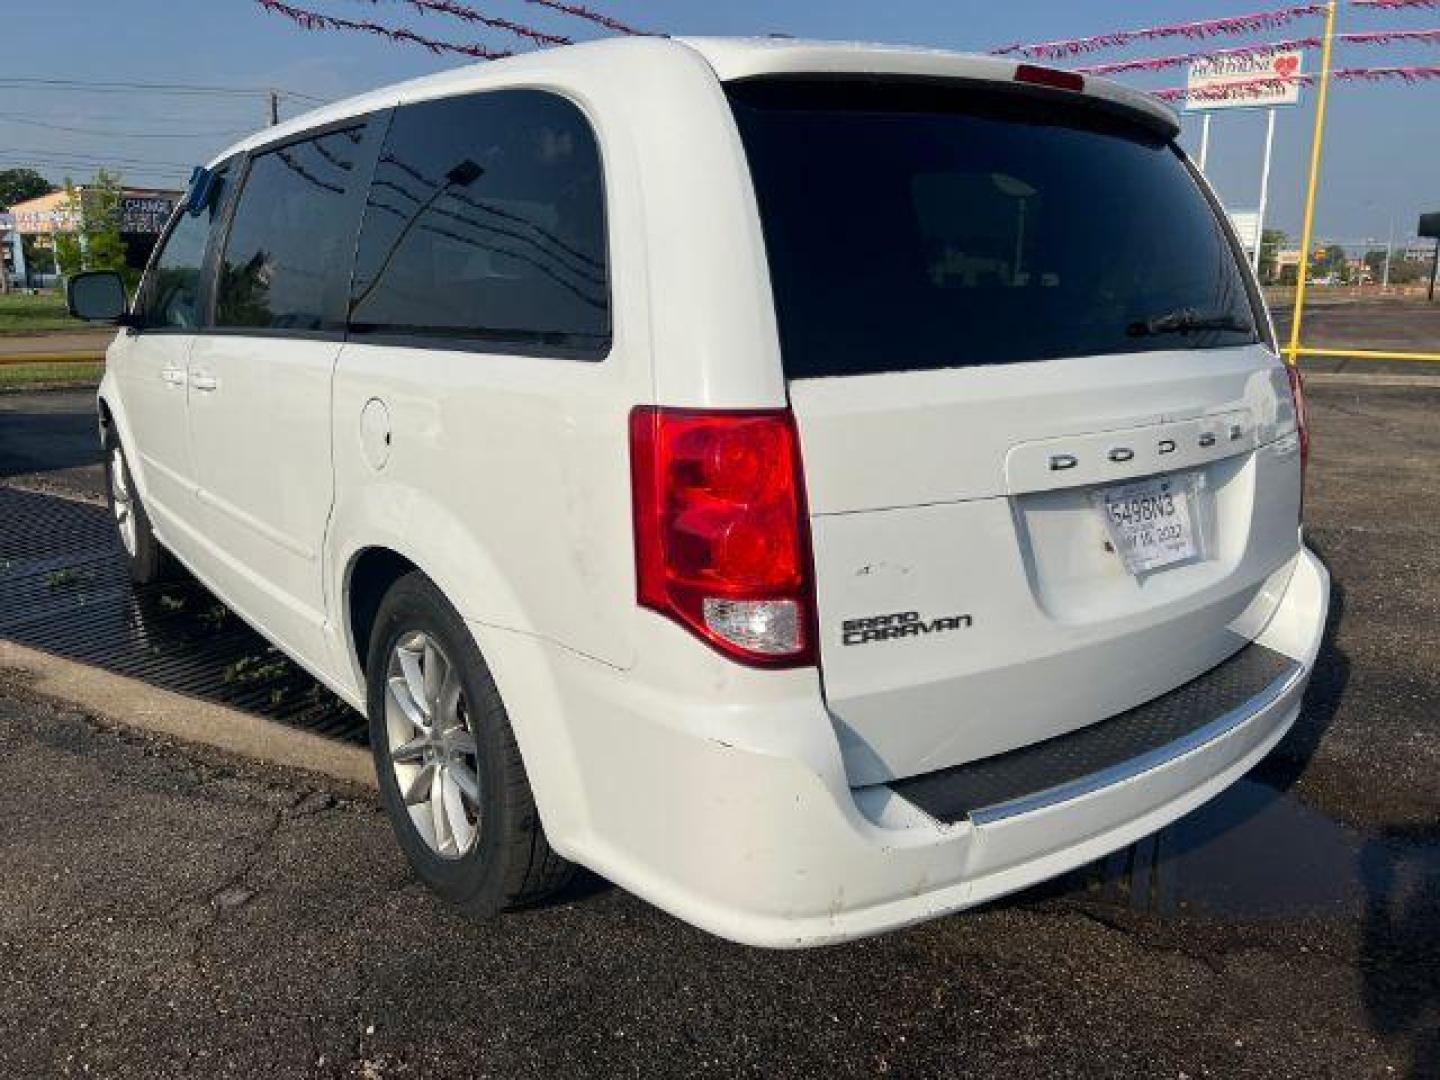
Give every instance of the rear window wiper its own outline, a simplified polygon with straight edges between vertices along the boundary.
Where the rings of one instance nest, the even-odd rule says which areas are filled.
[[[1182,308],[1130,323],[1127,328],[1127,334],[1132,337],[1138,337],[1176,333],[1181,334],[1214,330],[1225,330],[1254,333],[1255,329],[1252,322],[1244,320],[1229,312],[1202,312],[1192,308]]]

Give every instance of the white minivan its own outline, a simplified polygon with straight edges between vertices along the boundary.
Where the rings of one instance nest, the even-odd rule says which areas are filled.
[[[484,915],[552,894],[582,864],[716,935],[770,947],[820,944],[886,930],[974,905],[1083,864],[1159,828],[1232,784],[1276,744],[1297,715],[1325,625],[1329,578],[1301,541],[1302,480],[1307,446],[1299,377],[1281,361],[1257,286],[1216,198],[1176,144],[1178,118],[1158,101],[1111,82],[1005,60],[923,50],[779,41],[626,39],[533,53],[372,92],[254,135],[197,172],[131,303],[113,274],[71,279],[72,311],[119,323],[98,399],[115,518],[136,580],[152,581],[179,563],[342,698],[367,712],[381,795],[403,848],[421,878],[463,909]]]

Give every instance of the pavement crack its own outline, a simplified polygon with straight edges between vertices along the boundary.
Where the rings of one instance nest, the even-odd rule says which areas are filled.
[[[1178,956],[1202,966],[1217,977],[1224,975],[1224,966],[1221,961],[1200,951],[1175,944],[1163,944],[1144,934],[1136,927],[1125,920],[1111,916],[1082,904],[1066,903],[1060,905],[1061,910],[1078,916],[1105,929],[1123,936],[1137,947],[1147,952]]]

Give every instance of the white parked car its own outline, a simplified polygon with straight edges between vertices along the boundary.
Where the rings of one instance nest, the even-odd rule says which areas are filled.
[[[1296,716],[1325,624],[1329,580],[1300,533],[1306,435],[1299,377],[1280,360],[1260,294],[1212,193],[1176,145],[1177,117],[1155,100],[1110,82],[1003,60],[921,50],[779,41],[629,39],[547,51],[377,90],[254,135],[198,171],[130,306],[113,274],[73,279],[72,311],[121,323],[98,398],[117,522],[137,580],[152,581],[177,561],[345,700],[367,711],[382,798],[415,871],[449,900],[481,915],[539,899],[581,863],[691,923],[744,943],[808,946],[887,930],[980,903],[1087,862],[1159,828],[1224,789],[1278,742]]]

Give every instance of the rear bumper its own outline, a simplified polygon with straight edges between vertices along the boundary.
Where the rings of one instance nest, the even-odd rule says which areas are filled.
[[[851,791],[822,704],[807,697],[773,702],[752,716],[745,707],[688,703],[669,695],[639,695],[619,675],[574,657],[551,664],[566,737],[568,786],[563,795],[536,788],[547,830],[558,850],[685,920],[733,941],[772,947],[814,946],[894,929],[978,904],[1082,865],[1155,831],[1209,799],[1244,774],[1278,742],[1295,720],[1320,644],[1329,598],[1329,576],[1315,557],[1303,550],[1277,612],[1255,642],[1295,662],[1242,709],[1196,724],[1196,737],[1177,741],[1084,783],[946,823],[884,785]],[[528,767],[535,753],[520,727]],[[736,731],[735,739],[715,735],[718,724]]]

